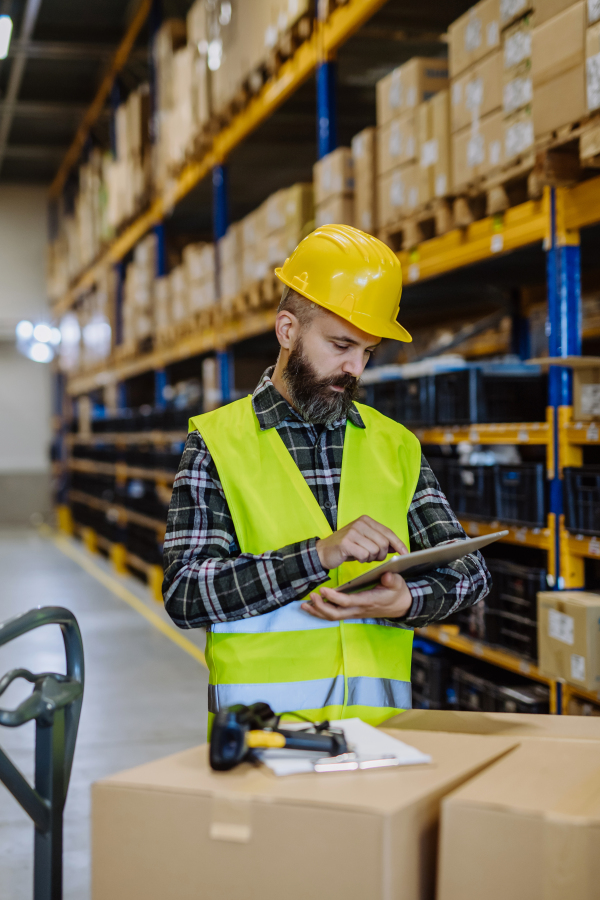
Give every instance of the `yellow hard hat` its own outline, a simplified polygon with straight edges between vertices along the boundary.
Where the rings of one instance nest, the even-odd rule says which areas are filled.
[[[374,237],[350,226],[333,224],[320,227],[303,239],[282,267],[275,269],[276,276],[285,284],[301,295],[346,320],[368,334],[408,342],[412,341],[410,334],[397,322],[402,288],[402,274],[399,259],[386,244]]]

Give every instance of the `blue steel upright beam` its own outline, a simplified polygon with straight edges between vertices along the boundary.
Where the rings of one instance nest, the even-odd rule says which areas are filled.
[[[157,277],[164,277],[167,273],[167,254],[165,224],[161,222],[154,226],[154,233],[156,237],[156,252],[155,269]],[[168,376],[165,369],[161,368],[154,371],[154,406],[158,409],[164,410],[166,406],[166,401],[164,395],[164,390],[168,383]]]
[[[553,187],[550,191],[550,232],[547,250],[547,278],[549,341],[549,356],[562,357],[581,355],[582,341],[581,285],[581,255],[577,235],[568,235],[560,225],[561,219],[559,205],[561,198]],[[555,589],[564,589],[564,577],[560,570],[561,562],[559,535],[560,518],[563,512],[563,484],[559,474],[559,408],[572,406],[572,369],[561,366],[549,366],[549,405],[552,409],[554,441],[554,476],[550,482],[549,501],[550,511],[555,517],[556,545],[555,549],[556,571]]]
[[[213,201],[213,232],[215,244],[215,285],[217,298],[221,300],[222,292],[221,269],[221,260],[219,242],[226,234],[229,224],[229,206],[228,173],[227,167],[223,165],[216,165],[212,171]],[[232,349],[228,348],[216,352],[221,399],[224,404],[233,400],[234,380],[234,358]]]
[[[318,159],[322,158],[337,148],[337,104],[336,100],[337,68],[335,61],[329,60],[319,64],[316,71],[317,113],[317,141]]]

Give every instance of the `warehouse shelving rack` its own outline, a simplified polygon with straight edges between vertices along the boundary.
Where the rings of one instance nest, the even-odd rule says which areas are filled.
[[[550,356],[564,358],[581,355],[580,229],[600,222],[600,176],[569,188],[545,187],[542,199],[529,201],[424,242],[412,250],[398,252],[408,286],[541,243],[546,251]],[[155,198],[148,209],[123,231],[92,266],[82,272],[54,308],[58,317],[94,284],[99,270],[108,264],[117,264],[152,227],[161,237],[163,217],[203,178],[212,173],[214,234],[217,240],[227,229],[227,155],[316,70],[319,157],[335,148],[334,66],[332,60],[335,52],[386,0],[351,0],[336,7],[324,21],[317,21],[311,38],[303,43],[247,107],[216,135],[212,148],[202,158],[187,165],[167,195]],[[584,588],[584,559],[600,559],[600,538],[569,534],[564,525],[561,472],[564,465],[581,465],[583,445],[600,444],[600,422],[573,421],[571,372],[568,366],[549,366],[549,402],[546,422],[415,429],[423,443],[454,444],[464,440],[483,444],[528,444],[545,446],[550,493],[548,521],[545,528],[510,527],[506,542],[547,551],[549,581],[555,589]],[[146,372],[156,372],[157,396],[164,379],[165,366],[206,352],[217,353],[223,401],[230,400],[232,360],[229,350],[238,341],[273,330],[275,311],[262,310],[216,324],[204,332],[186,337],[176,345],[68,378],[65,388],[68,395],[78,397]],[[474,641],[449,626],[427,626],[422,635],[455,650],[550,685],[552,712],[566,712],[570,694],[598,703],[599,696],[545,677],[535,665],[509,652]],[[104,549],[120,572],[129,565],[145,571],[156,598],[160,600],[160,566],[151,566],[88,528],[79,529],[89,549]],[[121,448],[138,442],[164,444],[185,439],[182,432],[148,432],[64,436],[63,448],[79,444],[113,443]],[[142,477],[168,486],[175,473],[73,459],[68,463],[70,470],[113,475],[117,478]],[[111,512],[120,522],[136,521],[164,536],[164,523],[80,492],[72,492],[69,499]],[[503,523],[466,520],[461,523],[471,536],[497,530]],[[58,525],[72,534],[75,528],[67,503],[58,504]]]

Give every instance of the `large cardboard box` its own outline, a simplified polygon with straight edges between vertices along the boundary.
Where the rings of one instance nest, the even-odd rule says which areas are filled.
[[[538,596],[538,648],[539,666],[542,673],[553,678],[561,678],[570,683],[590,691],[600,691],[600,594],[572,591],[540,592]]]
[[[503,29],[507,28],[512,22],[522,17],[527,13],[531,11],[534,5],[533,0],[500,0],[500,24]]]
[[[600,108],[600,22],[589,27],[586,33],[586,87],[587,105],[589,112]]]
[[[433,757],[433,765],[369,772],[307,775],[278,778],[260,768],[244,765],[229,773],[213,773],[208,766],[206,745],[107,778],[92,787],[92,893],[95,900],[192,900],[201,897],[235,900],[305,900],[308,893],[312,900],[424,900],[434,895],[438,813],[441,799],[516,746],[510,738],[404,732],[403,739]]]
[[[450,105],[449,92],[445,90],[440,92],[419,107],[417,111],[417,135],[419,147],[419,202],[427,202],[435,198],[447,196],[452,193],[452,177],[450,135]]]
[[[355,189],[354,200],[354,218],[356,227],[371,234],[376,227],[377,217],[377,197],[376,186],[377,164],[377,128],[370,127],[363,130],[352,139],[351,146],[353,156]]]
[[[504,162],[504,151],[503,147],[504,133],[504,121],[502,112],[498,111],[483,118],[478,122],[476,129],[469,127],[457,133],[452,136],[452,156],[454,191],[458,192],[474,181],[484,176]]]
[[[448,64],[445,59],[415,57],[393,71],[376,84],[377,125],[381,126],[403,113],[414,109],[417,105],[448,86]]]
[[[600,418],[600,366],[589,365],[579,367],[573,370],[573,413],[575,421],[596,420]]]
[[[396,223],[403,217],[414,211],[420,202],[419,191],[419,168],[417,164],[410,164],[391,171],[377,179],[378,213],[378,227],[382,228]]]
[[[600,741],[600,718],[581,715],[539,715],[516,713],[472,712],[464,711],[412,709],[394,717],[386,722],[383,727],[388,731],[428,731],[454,733],[489,735],[502,735],[520,740],[587,740]],[[398,734],[399,739],[403,739],[402,734]]]
[[[535,25],[538,26],[564,11],[575,4],[580,0],[536,0],[535,4]],[[598,0],[591,0],[592,4]]]
[[[354,189],[353,160],[350,147],[340,147],[316,162],[313,167],[314,199],[315,205],[319,206],[333,196],[343,194],[351,194]]]
[[[503,58],[500,49],[494,52],[452,81],[451,88],[451,122],[452,134],[460,130],[478,119],[491,113],[501,108],[502,101]]]
[[[525,743],[445,799],[442,804],[437,899],[442,900],[543,900],[592,900],[599,895],[600,875],[600,756],[597,745],[591,742],[546,741]]]
[[[454,78],[469,67],[500,46],[500,0],[482,0],[451,24],[448,30],[449,48],[449,69],[450,77]]]
[[[533,118],[535,137],[543,136],[563,126],[576,122],[587,115],[586,85],[585,66],[581,64],[546,82],[534,88]]]
[[[354,198],[352,194],[339,194],[329,198],[324,202],[316,207],[315,212],[315,227],[331,224],[343,224],[354,226]]]
[[[533,107],[529,106],[504,119],[504,163],[509,163],[516,160],[520,156],[533,152],[534,144],[534,128],[532,112]]]
[[[417,143],[415,127],[415,111],[409,111],[395,118],[378,129],[377,150],[377,174],[382,175],[394,168],[416,160],[417,156]]]
[[[585,54],[586,18],[586,0],[580,0],[555,17],[534,28],[531,53],[533,86],[537,101],[537,88],[550,80],[554,81],[562,74],[584,63]]]

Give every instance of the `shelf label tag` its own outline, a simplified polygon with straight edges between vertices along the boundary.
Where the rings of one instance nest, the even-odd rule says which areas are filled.
[[[500,233],[496,233],[491,238],[490,245],[490,249],[492,253],[497,253],[502,251],[504,247],[504,236]]]
[[[420,274],[420,268],[418,264],[414,263],[408,266],[408,280],[412,282],[419,280]]]
[[[570,645],[574,645],[574,618],[556,610],[550,609],[548,619],[548,634],[550,638],[553,638],[563,643]]]
[[[585,657],[575,654],[571,654],[570,660],[571,678],[577,681],[585,682]]]

